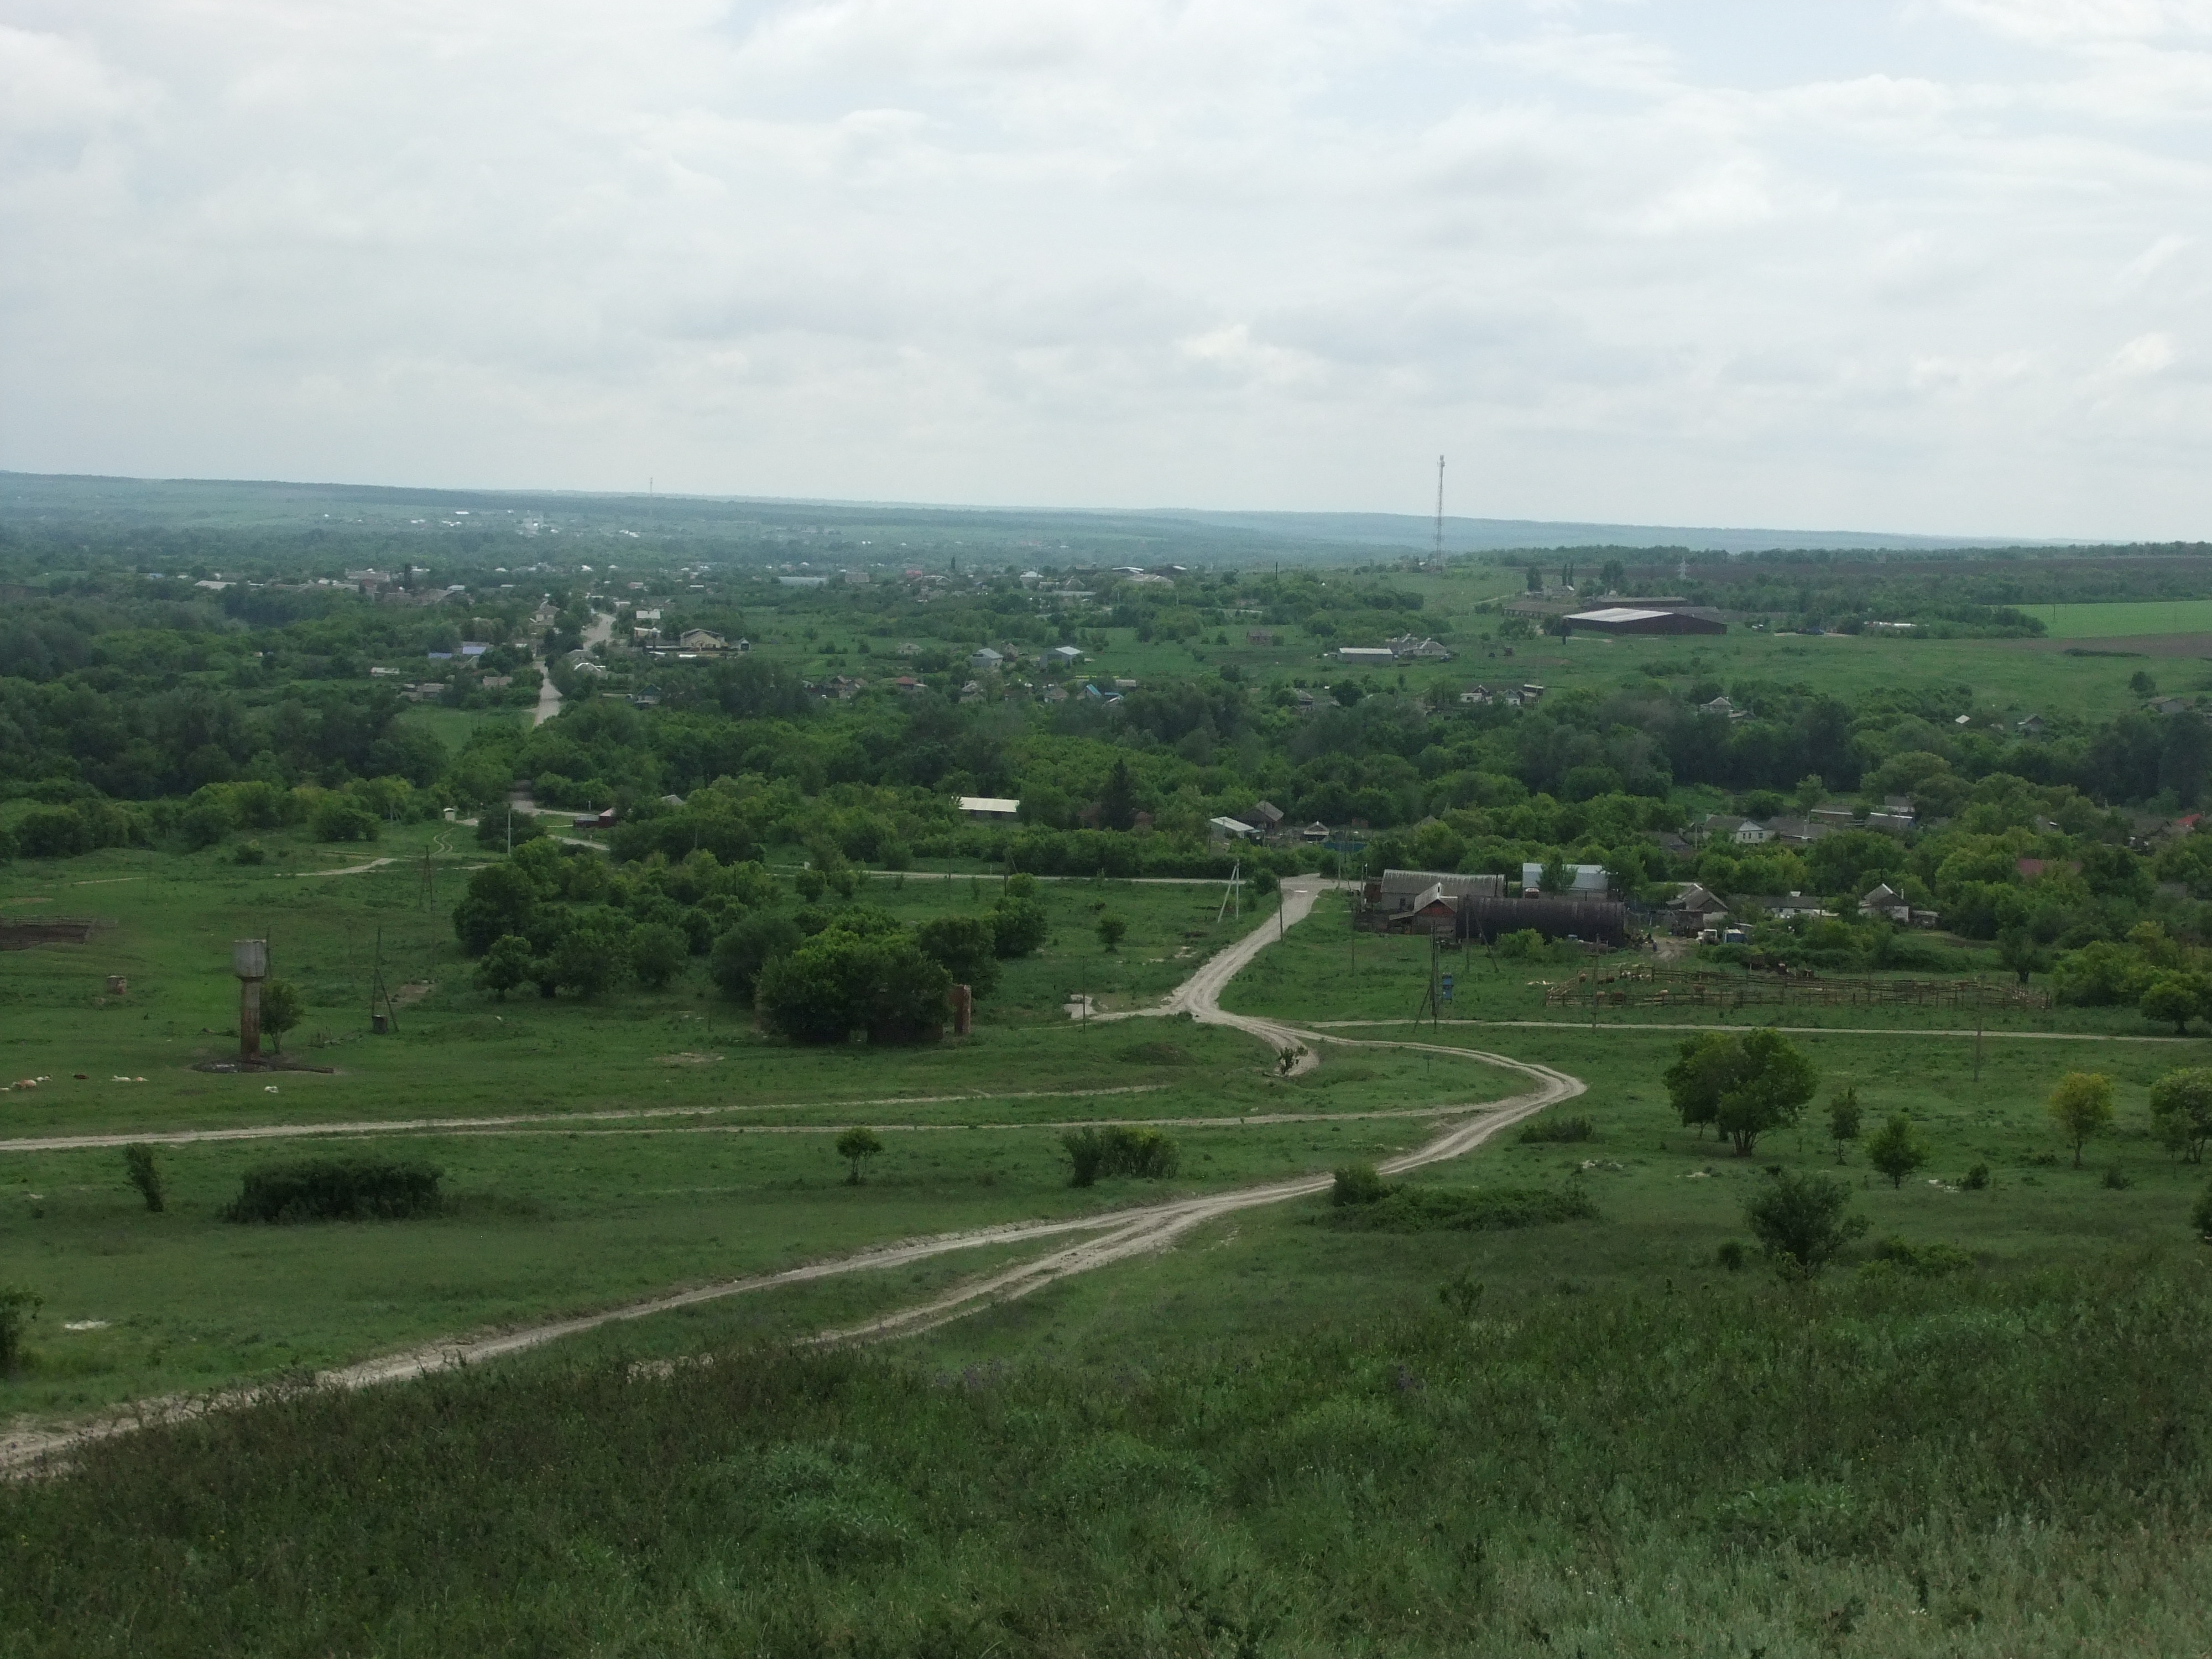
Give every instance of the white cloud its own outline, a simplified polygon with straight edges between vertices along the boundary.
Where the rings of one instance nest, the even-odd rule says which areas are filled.
[[[2110,371],[2118,376],[2133,378],[2157,375],[2174,364],[2179,355],[2171,337],[2154,331],[2131,339],[2113,353],[2109,363]]]
[[[2206,299],[2208,6],[2142,0],[1893,0],[1840,35],[1703,26],[1691,9],[1510,0],[0,0],[0,465],[37,469],[604,486],[957,500],[1416,507],[1435,452],[1451,451],[1454,510],[1570,518],[1881,526],[2024,533],[2203,534],[2212,490],[2194,463],[2212,430],[2185,343]]]

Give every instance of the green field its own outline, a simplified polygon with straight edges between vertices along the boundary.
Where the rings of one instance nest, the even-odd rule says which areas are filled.
[[[2179,599],[2176,600],[2039,605],[2027,607],[2029,613],[2045,622],[2051,637],[2063,639],[2094,639],[2197,633],[2212,634],[2212,599]]]
[[[1870,1125],[1908,1114],[1929,1161],[1895,1186],[1825,1139],[1820,1105],[1744,1158],[1674,1120],[1660,1082],[1685,1015],[1546,1006],[1542,988],[1580,963],[1447,953],[1455,991],[1443,1023],[1413,1024],[1430,965],[1425,942],[1353,934],[1334,894],[1243,970],[1224,1006],[1316,1029],[1320,1066],[1287,1080],[1251,1036],[1188,1021],[1070,1021],[1070,993],[1140,1006],[1269,913],[1221,920],[1218,884],[1044,882],[1053,938],[983,1004],[976,1036],[914,1048],[801,1049],[764,1038],[692,968],[666,992],[500,1000],[471,987],[445,915],[477,853],[466,833],[422,824],[349,849],[273,836],[270,865],[123,851],[0,871],[0,909],[109,918],[95,942],[0,957],[6,1071],[0,1138],[354,1125],[343,1136],[161,1144],[167,1208],[143,1210],[113,1148],[0,1149],[0,1275],[47,1298],[0,1410],[19,1427],[144,1400],[274,1383],[422,1344],[605,1310],[892,1242],[1133,1206],[1385,1158],[1433,1133],[1437,1108],[1474,1107],[1526,1085],[1484,1054],[1561,1068],[1589,1086],[1549,1115],[1587,1118],[1586,1140],[1500,1138],[1413,1179],[1435,1192],[1586,1193],[1589,1218],[1490,1231],[1346,1232],[1324,1196],[1237,1212],[1148,1253],[969,1312],[868,1358],[811,1350],[805,1338],[928,1302],[1066,1243],[983,1243],[902,1267],[748,1291],[598,1328],[464,1374],[345,1396],[319,1389],[81,1449],[67,1479],[0,1489],[0,1527],[25,1543],[0,1589],[0,1654],[267,1652],[1396,1653],[1686,1651],[2191,1651],[2212,1585],[2206,1283],[2187,1217],[2205,1176],[2155,1143],[2144,1103],[2163,1071],[2212,1059],[2203,1041],[2155,1037],[2131,1011],[1996,1016],[1979,1048],[1948,1010],[1791,1013],[1825,1087],[1856,1085]],[[218,1216],[250,1166],[327,1149],[426,1158],[445,1171],[445,1212],[415,1222],[246,1227]],[[1868,1232],[1818,1284],[1723,1263],[1775,1171],[1839,1175]],[[294,1050],[320,1071],[228,1076],[190,1069],[229,1052],[228,940],[265,932],[312,1004]],[[1068,1186],[1061,1127],[1108,1120],[1168,1125],[1182,1158],[1172,1180]],[[2119,1113],[2076,1169],[2041,1105],[2056,1077],[2077,1067],[2114,1078]],[[860,895],[908,921],[988,905],[995,879],[873,876]],[[396,1035],[366,1035],[367,976],[378,957],[407,991]],[[853,1186],[830,1141],[860,1121],[886,1144]],[[1881,1259],[1881,1241],[1948,1250],[1928,1279]],[[1091,932],[1102,905],[1133,923],[1110,956]]]

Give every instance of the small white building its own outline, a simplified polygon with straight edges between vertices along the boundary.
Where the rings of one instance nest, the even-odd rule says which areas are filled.
[[[1010,823],[1017,820],[1020,805],[1018,799],[1000,798],[975,797],[960,797],[958,805],[961,814],[971,821]]]

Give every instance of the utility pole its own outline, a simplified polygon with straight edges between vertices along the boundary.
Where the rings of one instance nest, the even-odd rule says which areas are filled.
[[[1974,1083],[1978,1090],[1982,1074],[1984,1026],[1983,982],[1981,975],[1978,973],[1976,980],[1976,1011],[1977,1018],[1974,1056]]]
[[[1437,465],[1437,483],[1434,549],[1434,558],[1440,566],[1443,556],[1443,501],[1445,458],[1440,454]]]

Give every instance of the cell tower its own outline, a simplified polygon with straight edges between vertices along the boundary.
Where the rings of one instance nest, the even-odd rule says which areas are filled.
[[[1436,519],[1435,522],[1434,559],[1441,565],[1443,556],[1443,498],[1445,457],[1440,454],[1438,460]]]

